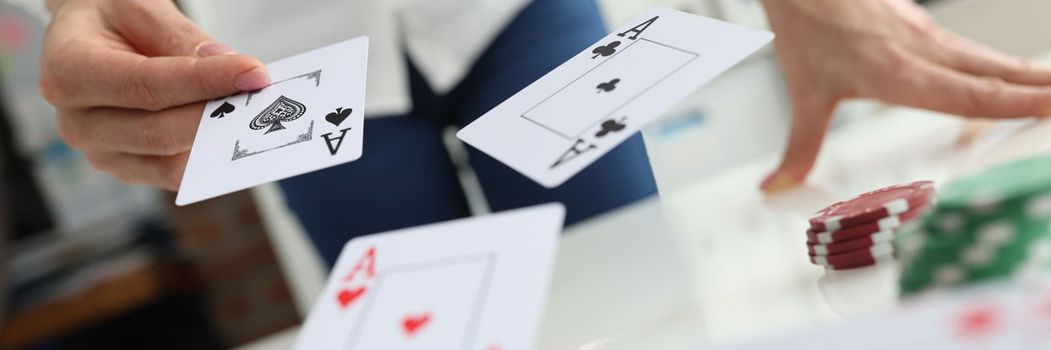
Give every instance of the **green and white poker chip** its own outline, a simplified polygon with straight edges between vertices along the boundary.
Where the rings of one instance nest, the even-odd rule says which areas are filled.
[[[933,288],[950,287],[988,280],[1012,278],[1018,275],[1043,272],[1051,266],[1051,173],[1051,156],[1041,156],[1001,165],[982,173],[958,180],[945,186],[931,211],[914,225],[904,228],[896,241],[898,254],[903,263],[900,285],[902,295],[910,295]]]

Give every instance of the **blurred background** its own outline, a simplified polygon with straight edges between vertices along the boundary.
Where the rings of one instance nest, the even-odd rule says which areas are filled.
[[[173,194],[125,185],[93,169],[81,155],[68,149],[55,135],[53,111],[37,92],[37,62],[45,24],[19,8],[0,1],[0,349],[219,349],[243,346],[299,325],[324,280],[324,269],[276,190],[267,186],[184,207],[175,207]],[[777,153],[784,143],[788,121],[788,105],[772,50],[767,48],[710,84],[643,132],[662,194],[677,193],[728,168]],[[1046,35],[1046,14],[1051,13],[1051,2],[1040,0],[922,0],[948,28],[1008,53],[1031,58],[1051,51],[1051,36]],[[662,5],[762,29],[766,23],[758,0],[600,0],[608,25],[616,26],[652,5]],[[888,107],[860,100],[840,108],[833,129],[875,118]],[[562,282],[589,273],[585,269],[557,271],[554,289]],[[603,225],[600,230],[609,237],[639,229],[630,225]],[[476,188],[468,188],[476,213],[488,211]],[[214,16],[184,7],[194,19]],[[471,184],[471,173],[464,169],[463,182]],[[675,269],[662,269],[658,273],[673,275]],[[564,344],[556,340],[544,340],[541,344]]]

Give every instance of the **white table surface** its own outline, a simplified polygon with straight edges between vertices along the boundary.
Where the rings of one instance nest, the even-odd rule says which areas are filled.
[[[756,90],[756,83],[771,84],[763,65],[740,70],[724,83],[696,96],[711,113],[735,117],[702,127],[705,142],[686,142],[651,153],[651,158],[681,171],[665,175],[662,195],[568,229],[560,247],[538,343],[539,349],[690,349],[812,327],[892,309],[897,305],[896,266],[890,265],[829,273],[808,263],[804,233],[808,214],[839,199],[887,185],[923,179],[942,181],[1004,161],[1051,150],[1051,122],[1020,121],[987,124],[973,141],[961,144],[961,136],[975,127],[956,118],[901,108],[878,112],[834,131],[807,186],[771,198],[758,192],[756,186],[777,161],[776,153],[730,166],[713,173],[701,169],[720,159],[751,154],[763,148],[761,140],[776,142],[777,126],[755,127],[756,116],[780,114],[775,91]],[[1025,33],[1042,32],[1048,27],[1033,6],[1047,6],[1025,0],[971,0],[946,3],[936,14],[939,21],[958,32],[1011,53],[1028,56],[1048,50],[1046,40]],[[296,334],[295,327],[241,348],[245,350],[290,349]],[[751,87],[746,97],[765,101],[750,107],[740,107],[742,96],[724,91],[740,91],[740,83]],[[742,129],[767,132],[748,140],[731,132]],[[650,140],[657,149],[666,140]],[[727,152],[726,157],[712,156],[711,152]],[[692,170],[690,159],[699,166]],[[1051,62],[1051,55],[1040,61]]]
[[[878,187],[922,179],[943,180],[1008,159],[1051,150],[1051,122],[1024,121],[989,124],[975,141],[965,144],[958,142],[965,123],[959,119],[906,109],[892,109],[879,117],[857,122],[833,134],[808,185],[777,196],[764,196],[755,188],[774,163],[774,156],[736,166],[678,191],[653,198],[568,230],[562,241],[538,345],[542,349],[682,349],[704,344],[719,344],[768,333],[793,330],[890,309],[896,305],[896,269],[893,264],[840,272],[827,272],[807,261],[804,233],[810,213],[837,200]],[[243,349],[289,349],[296,330],[288,330]]]
[[[804,233],[810,213],[836,201],[880,187],[920,180],[942,182],[1001,162],[1051,151],[1051,121],[1028,120],[976,123],[949,116],[902,108],[892,108],[844,126],[832,133],[806,186],[775,196],[764,196],[756,187],[777,161],[777,153],[739,164],[661,193],[660,198],[653,198],[568,229],[562,239],[538,343],[539,349],[686,349],[735,342],[745,338],[802,329],[892,309],[897,305],[897,266],[889,265],[830,273],[808,262]],[[295,327],[240,348],[244,350],[290,349],[296,333]],[[706,149],[695,152],[717,152],[726,150]],[[1039,61],[1051,62],[1051,55]]]

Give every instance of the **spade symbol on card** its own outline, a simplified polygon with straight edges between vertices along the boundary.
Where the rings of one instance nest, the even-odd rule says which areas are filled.
[[[344,289],[340,290],[337,294],[337,301],[342,308],[347,308],[363,295],[365,291],[365,287],[357,287],[359,288],[348,289]]]
[[[216,118],[220,119],[224,117],[228,113],[232,113],[237,108],[233,105],[228,102],[224,102],[224,103],[213,111],[210,115],[211,118]]]
[[[604,121],[601,125],[601,130],[594,135],[599,138],[603,137],[609,134],[614,132],[618,132],[623,130],[627,127],[624,123],[624,118],[619,121],[612,119]]]
[[[597,85],[596,90],[597,88],[599,93],[604,92],[610,92],[616,89],[617,85],[621,80],[616,78],[614,79],[613,79],[608,82],[604,82]]]
[[[413,337],[420,331],[427,326],[431,318],[430,313],[425,312],[420,314],[411,315],[406,315],[403,319],[402,324],[406,337]]]
[[[263,134],[269,134],[269,133],[285,129],[282,123],[294,121],[302,116],[306,111],[306,106],[301,103],[284,96],[281,96],[255,117],[249,124],[250,128],[254,130],[269,129]]]
[[[600,57],[607,57],[615,53],[617,48],[622,43],[619,41],[614,41],[602,46],[598,47],[592,50],[593,55],[594,53],[593,59]]]
[[[349,108],[337,108],[334,112],[328,113],[324,119],[329,122],[335,126],[339,127],[338,126],[352,114],[353,109]]]

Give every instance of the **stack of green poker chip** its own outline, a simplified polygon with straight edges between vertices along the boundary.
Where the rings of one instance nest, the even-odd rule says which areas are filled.
[[[1051,156],[1047,155],[1008,163],[946,185],[929,213],[902,231],[897,239],[897,251],[903,263],[900,285],[901,294],[905,296],[936,288],[960,286],[990,280],[1022,277],[1028,274],[1039,274],[1051,267]]]

